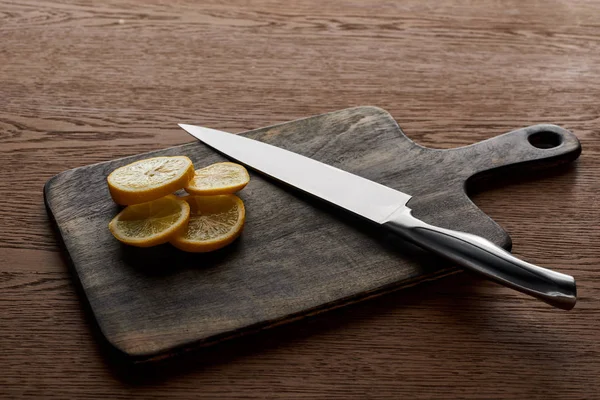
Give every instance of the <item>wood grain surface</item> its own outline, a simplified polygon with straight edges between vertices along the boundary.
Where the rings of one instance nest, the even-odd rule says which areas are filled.
[[[7,398],[400,398],[549,398],[562,399],[599,398],[600,262],[599,198],[600,140],[600,4],[594,1],[369,1],[227,2],[158,1],[52,2],[26,1],[0,3],[0,321],[0,397]],[[509,183],[499,180],[472,194],[475,203],[511,234],[514,254],[537,264],[548,265],[577,277],[580,300],[574,310],[565,313],[511,294],[509,290],[463,273],[215,348],[203,354],[143,371],[115,364],[95,336],[96,329],[77,291],[44,209],[42,189],[49,177],[71,168],[190,142],[190,138],[174,124],[184,120],[236,132],[359,105],[376,105],[390,112],[412,140],[429,147],[450,148],[469,144],[535,123],[554,123],[574,132],[582,142],[583,153],[573,167]]]

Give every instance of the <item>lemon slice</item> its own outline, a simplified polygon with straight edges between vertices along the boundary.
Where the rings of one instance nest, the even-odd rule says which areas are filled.
[[[218,195],[216,196],[188,196],[181,198],[189,203],[191,212],[187,229],[172,238],[171,243],[179,249],[190,252],[207,252],[219,249],[233,242],[240,234],[243,228],[245,220],[245,209],[242,200],[234,195]]]
[[[190,207],[186,201],[184,201],[173,195],[168,195],[164,197],[150,202],[128,206],[115,217],[109,224],[109,228],[114,237],[122,242],[133,246],[142,247],[148,247],[160,244],[167,243],[173,236],[185,231],[190,214]]]
[[[185,188],[188,193],[196,195],[212,195],[229,194],[237,192],[246,186],[250,178],[246,169],[242,166],[238,164],[229,162],[217,163],[195,171],[194,176]]]
[[[140,160],[114,170],[107,178],[110,194],[115,202],[122,205],[129,205],[142,203],[158,199],[185,187],[190,179],[194,176],[193,162],[186,156],[174,156],[172,157],[158,157]]]

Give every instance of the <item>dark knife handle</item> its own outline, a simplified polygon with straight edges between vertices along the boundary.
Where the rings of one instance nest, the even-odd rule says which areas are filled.
[[[410,209],[405,208],[401,211],[396,213],[383,225],[406,240],[447,259],[465,268],[479,273],[491,280],[537,298],[555,307],[567,310],[573,309],[576,302],[576,286],[575,279],[571,276],[537,266],[516,258],[512,254],[481,237],[467,233],[442,228],[430,225],[412,216]]]

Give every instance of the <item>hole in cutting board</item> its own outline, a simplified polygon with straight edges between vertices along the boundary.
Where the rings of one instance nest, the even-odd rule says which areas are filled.
[[[528,135],[528,140],[531,145],[537,148],[544,149],[548,149],[558,147],[562,142],[562,137],[558,134],[554,132],[548,131],[543,131],[541,132],[537,132],[529,136]]]

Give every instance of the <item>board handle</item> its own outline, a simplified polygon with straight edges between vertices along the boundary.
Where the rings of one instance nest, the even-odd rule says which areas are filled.
[[[577,137],[569,131],[559,126],[550,124],[540,124],[526,127],[467,146],[450,150],[451,152],[464,153],[465,157],[473,161],[469,164],[478,170],[470,171],[470,175],[476,174],[504,167],[521,166],[526,163],[530,169],[544,168],[569,162],[574,160],[581,154],[581,146]]]
[[[572,309],[576,303],[576,286],[575,279],[571,276],[531,264],[517,258],[510,253],[481,237],[467,233],[437,227],[426,223],[412,216],[410,208],[404,207],[394,214],[383,225],[404,239],[447,259],[465,268],[478,273],[493,281],[539,299],[555,307],[566,310]]]

